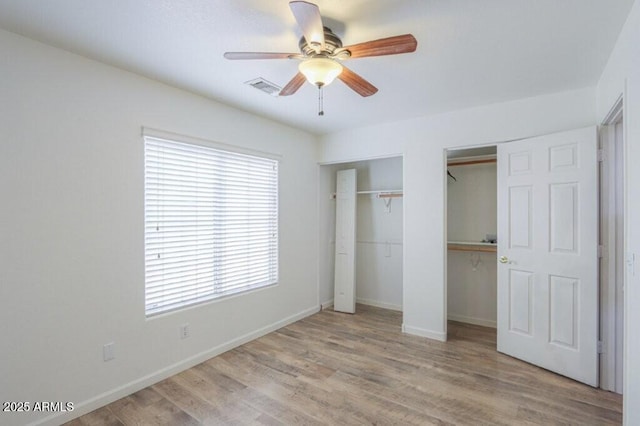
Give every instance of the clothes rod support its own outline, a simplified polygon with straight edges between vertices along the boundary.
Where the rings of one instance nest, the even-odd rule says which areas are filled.
[[[391,203],[393,198],[391,197],[382,197],[378,196],[378,198],[382,198],[383,201],[385,205],[385,211],[388,213],[392,212],[391,211]]]

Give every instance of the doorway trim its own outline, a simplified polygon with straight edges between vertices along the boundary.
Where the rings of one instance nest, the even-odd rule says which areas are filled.
[[[602,347],[600,359],[600,388],[618,393],[623,393],[624,337],[624,318],[625,314],[624,291],[627,281],[627,271],[624,265],[626,249],[627,219],[626,139],[624,121],[624,108],[623,95],[620,95],[601,124],[599,141],[603,159],[600,164],[600,244],[603,248],[600,264],[600,339]]]

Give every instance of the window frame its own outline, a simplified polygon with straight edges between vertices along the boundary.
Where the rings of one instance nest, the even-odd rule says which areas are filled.
[[[144,172],[143,184],[144,190],[144,277],[145,295],[144,304],[145,316],[149,318],[179,310],[190,308],[278,285],[280,269],[279,264],[280,247],[279,222],[279,188],[280,156],[255,150],[244,149],[234,146],[173,134],[143,128]],[[193,286],[177,284],[175,286],[187,300],[183,301],[150,304],[150,292],[157,291],[163,285],[150,284],[150,232],[151,223],[148,201],[150,185],[149,147],[150,143],[171,145],[174,149],[178,146],[208,153],[207,160],[217,159],[221,164],[230,159],[248,164],[252,162],[262,163],[261,167],[270,164],[274,167],[270,176],[267,170],[263,181],[252,176],[254,170],[246,164],[244,172],[229,172],[229,175],[244,177],[249,186],[244,191],[244,198],[236,193],[235,201],[244,201],[247,207],[239,213],[249,221],[249,210],[253,205],[251,201],[255,190],[254,181],[265,183],[267,202],[259,205],[268,213],[260,213],[259,219],[269,218],[260,225],[249,222],[243,233],[247,237],[240,243],[248,248],[244,257],[244,266],[236,268],[234,272],[240,271],[249,278],[256,255],[249,255],[249,247],[255,248],[255,243],[249,241],[253,226],[258,226],[260,231],[267,235],[258,240],[262,245],[260,249],[262,274],[268,276],[267,280],[260,282],[253,282],[248,278],[244,284],[236,284],[226,287],[212,276],[209,290],[205,285],[202,296],[189,297],[184,295],[184,291],[200,288],[199,284]],[[224,195],[228,189],[226,180],[218,187],[213,184],[217,192],[221,193],[215,201],[227,202],[230,198]],[[212,207],[212,220],[219,219],[237,218],[234,213],[221,213],[219,209]],[[220,246],[219,240],[229,233],[220,234],[219,230],[212,232],[210,247]],[[209,165],[205,169],[212,173],[221,171],[226,176],[222,168]],[[231,257],[227,256],[220,265],[228,267]],[[155,167],[162,168],[158,161]],[[230,249],[222,255],[228,255]]]

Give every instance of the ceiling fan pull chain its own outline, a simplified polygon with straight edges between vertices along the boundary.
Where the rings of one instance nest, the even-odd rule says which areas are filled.
[[[319,111],[318,112],[319,117],[324,115],[323,104],[323,87],[324,86],[320,85],[317,87],[319,88],[318,107]]]

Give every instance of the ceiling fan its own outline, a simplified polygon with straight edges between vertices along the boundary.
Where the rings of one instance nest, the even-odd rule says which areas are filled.
[[[299,71],[280,92],[279,96],[288,96],[293,94],[307,81],[320,89],[319,99],[320,103],[320,110],[319,115],[323,115],[322,108],[322,88],[337,78],[363,97],[370,96],[376,93],[378,89],[359,75],[344,66],[341,62],[348,59],[408,53],[416,50],[417,42],[413,35],[407,34],[369,41],[344,47],[340,38],[332,32],[330,28],[323,26],[321,14],[317,5],[304,1],[290,1],[289,6],[302,32],[303,36],[299,42],[300,53],[250,52],[225,52],[224,57],[231,60],[264,59],[300,59]]]

